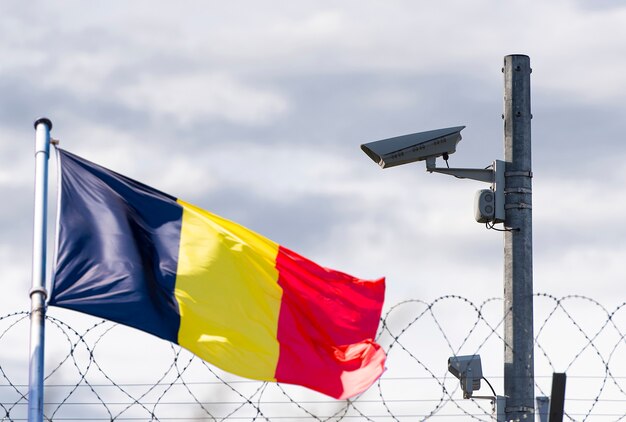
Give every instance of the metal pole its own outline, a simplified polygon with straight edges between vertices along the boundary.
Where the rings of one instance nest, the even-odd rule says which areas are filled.
[[[549,422],[562,422],[564,414],[564,406],[566,382],[566,373],[553,373],[549,414]]]
[[[536,413],[539,422],[549,422],[549,414],[550,398],[545,396],[537,396],[536,399]]]
[[[35,160],[36,164],[35,179],[34,224],[32,274],[32,286],[30,292],[31,303],[30,324],[29,380],[28,403],[28,422],[43,422],[43,404],[44,394],[43,389],[44,367],[45,302],[47,294],[45,288],[46,266],[47,228],[47,203],[48,161],[49,157],[51,121],[46,118],[40,118],[34,124],[36,132],[35,147]]]
[[[496,397],[496,421],[499,422],[506,422],[506,417],[505,413],[506,405],[506,397],[498,395]]]
[[[504,304],[505,308],[504,335],[505,342],[504,359],[504,390],[507,397],[506,412],[507,421],[534,421],[534,362],[533,297],[532,242],[532,183],[531,149],[530,58],[524,55],[509,55],[504,58],[505,95],[504,99],[505,171],[505,226],[511,229],[504,234],[505,257],[504,280]]]

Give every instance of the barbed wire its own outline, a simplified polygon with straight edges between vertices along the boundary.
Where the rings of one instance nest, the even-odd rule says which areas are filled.
[[[246,380],[224,373],[179,347],[130,328],[79,314],[50,308],[47,317],[45,396],[44,414],[47,421],[148,421],[193,420],[226,421],[234,420],[267,421],[279,420],[336,421],[495,420],[493,400],[463,399],[458,380],[447,372],[447,357],[463,354],[481,354],[485,377],[503,395],[502,361],[504,316],[508,313],[501,298],[489,298],[477,304],[459,295],[444,295],[430,302],[417,299],[402,301],[388,308],[381,319],[377,340],[388,353],[386,373],[368,391],[352,399],[337,401],[300,387]],[[559,298],[543,293],[535,294],[535,388],[537,397],[549,395],[552,372],[566,372],[568,377],[565,407],[566,421],[598,420],[625,421],[626,415],[623,404],[626,398],[626,302],[610,310],[594,299],[576,294]],[[28,366],[26,356],[29,312],[13,312],[0,317],[0,421],[26,421]]]

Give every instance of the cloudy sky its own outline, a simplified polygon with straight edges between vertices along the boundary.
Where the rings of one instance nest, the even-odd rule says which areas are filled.
[[[626,137],[626,7],[620,1],[562,0],[544,2],[480,0],[402,1],[284,1],[84,2],[80,1],[30,2],[10,0],[0,3],[0,197],[0,269],[2,314],[27,309],[31,268],[34,120],[44,115],[53,121],[52,136],[66,149],[247,226],[321,263],[366,278],[387,275],[387,305],[412,297],[430,301],[444,294],[459,294],[477,302],[502,295],[502,235],[473,221],[473,194],[487,185],[426,173],[423,163],[381,170],[358,148],[362,142],[448,126],[467,125],[450,165],[457,167],[483,167],[503,157],[503,57],[511,53],[531,56],[532,92],[534,286],[537,293],[589,295],[611,309],[624,300],[623,264],[626,253]]]

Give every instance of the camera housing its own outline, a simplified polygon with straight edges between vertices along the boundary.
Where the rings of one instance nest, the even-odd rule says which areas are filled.
[[[408,163],[451,154],[456,151],[456,146],[462,138],[460,133],[466,126],[458,126],[405,135],[372,142],[361,145],[361,149],[375,162],[383,168],[387,168]]]
[[[491,184],[491,190],[480,190],[475,199],[475,218],[479,223],[505,223],[505,196],[504,192],[506,163],[501,160],[496,160],[489,166],[482,168],[452,168],[447,165],[448,155],[455,152],[458,142],[462,139],[461,132],[466,126],[452,127],[411,134],[372,142],[361,145],[361,149],[375,162],[383,169],[417,161],[426,161],[426,171],[450,175],[457,178],[481,181]],[[437,157],[442,157],[446,162],[446,167],[437,167],[436,162]]]
[[[453,356],[448,359],[448,371],[454,375],[460,382],[461,387],[463,391],[463,395],[464,399],[468,399],[472,397],[473,391],[480,389],[480,387],[482,376],[482,369],[480,355],[468,355],[464,356]]]
[[[477,222],[482,223],[486,223],[491,222],[495,220],[496,203],[496,199],[495,192],[490,189],[482,189],[477,192],[475,198],[474,211],[475,209],[475,218]]]

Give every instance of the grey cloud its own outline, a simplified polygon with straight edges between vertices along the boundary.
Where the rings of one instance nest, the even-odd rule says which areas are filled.
[[[626,125],[623,117],[626,113],[625,109],[618,107],[607,107],[600,105],[569,104],[552,100],[546,100],[543,93],[536,98],[533,114],[533,143],[534,161],[549,173],[561,173],[565,178],[578,174],[598,157],[605,157],[609,155],[620,155],[626,153],[626,144],[621,140],[626,130]]]
[[[271,239],[276,242],[294,250],[315,249],[316,245],[323,244],[335,226],[343,224],[350,218],[349,209],[344,205],[348,199],[329,195],[317,195],[313,194],[302,197],[271,199],[255,194],[253,186],[248,189],[239,186],[224,186],[219,189],[195,200],[197,205],[223,217],[243,225]]]
[[[242,139],[258,141],[268,145],[295,145],[299,144],[318,145],[324,148],[357,148],[360,143],[381,138],[430,129],[438,125],[468,124],[474,131],[479,131],[486,125],[482,121],[492,118],[491,124],[501,125],[499,113],[501,97],[486,98],[482,84],[473,79],[459,79],[459,75],[423,75],[358,73],[319,74],[280,74],[273,77],[269,83],[286,94],[294,109],[274,124],[264,127],[246,127],[222,124],[209,121],[199,122],[181,131],[187,139],[193,138],[194,134],[206,134],[210,137],[226,136],[231,139]],[[376,94],[390,89],[407,94],[408,104],[393,106],[378,104],[371,100]]]
[[[85,98],[58,88],[43,88],[36,83],[36,78],[29,78],[14,77],[8,78],[4,77],[0,82],[0,89],[3,93],[3,97],[0,101],[0,123],[6,127],[20,130],[26,127],[31,127],[35,119],[42,116],[49,117],[55,123],[57,118],[62,119],[63,127],[70,127],[76,124],[87,124],[106,125],[127,131],[140,133],[145,126],[150,122],[150,116],[143,112],[131,109],[107,98]]]
[[[500,57],[490,64],[494,71],[486,75],[476,73],[482,68],[453,67],[448,57],[458,52],[432,50],[432,56],[418,58],[434,62],[425,70],[416,64],[416,57],[406,57],[406,66],[357,66],[366,56],[375,65],[386,43],[398,40],[375,40],[373,50],[339,39],[322,41],[314,46],[306,45],[294,54],[299,63],[291,64],[289,53],[272,55],[276,62],[240,50],[228,56],[228,47],[242,45],[234,42],[218,50],[185,51],[186,44],[200,46],[213,32],[196,21],[185,39],[159,47],[140,38],[158,34],[158,22],[149,30],[125,29],[108,7],[104,17],[94,14],[75,26],[65,26],[76,14],[54,7],[53,16],[34,15],[39,21],[28,34],[4,34],[19,48],[5,52],[4,63],[17,56],[37,52],[44,56],[44,63],[3,72],[0,81],[0,125],[7,128],[32,131],[32,120],[44,114],[53,119],[56,132],[73,138],[72,131],[92,126],[113,128],[128,134],[147,147],[174,148],[182,154],[206,153],[210,165],[210,152],[224,144],[257,144],[282,150],[315,144],[329,153],[368,161],[359,149],[360,143],[397,135],[451,125],[467,125],[457,152],[450,159],[452,165],[478,167],[502,157],[502,114],[503,88]],[[288,99],[290,109],[265,125],[246,125],[213,118],[198,119],[182,123],[143,109],[134,109],[112,95],[94,95],[63,89],[73,82],[62,78],[61,85],[44,84],[47,68],[60,68],[65,61],[85,53],[89,58],[100,52],[119,54],[103,79],[92,82],[102,84],[98,91],[107,94],[135,85],[144,75],[164,76],[198,72],[225,72],[252,86],[277,92]],[[624,154],[624,106],[575,102],[556,91],[533,90],[533,144],[535,183],[541,183],[542,176],[555,174],[580,179],[599,176],[593,160],[597,154]],[[277,200],[256,193],[253,180],[248,187],[227,184],[201,198],[189,198],[205,208],[243,224],[297,250],[323,244],[337,227],[350,224],[355,217],[354,197],[313,193]],[[569,230],[552,226],[536,236],[544,248],[568,247],[560,238],[577,244],[595,240],[594,228]],[[452,253],[468,265],[479,259],[492,244],[460,235],[454,238]],[[18,218],[19,211],[4,210],[3,241],[8,243],[27,232],[30,221],[24,219],[12,225],[7,222]],[[32,15],[13,3],[12,9],[2,5],[3,19],[14,18],[26,29]],[[397,232],[402,231],[395,216],[374,215],[361,217]],[[18,210],[30,209],[31,195],[11,189]],[[236,27],[237,35],[264,36],[263,28]],[[578,3],[598,11],[611,6],[609,1]],[[557,46],[529,45],[527,51],[539,50],[545,56]],[[406,21],[404,35],[417,35]],[[430,238],[434,251],[445,242]],[[498,31],[484,27],[483,39]],[[481,49],[500,48],[499,44],[486,44]],[[379,32],[349,35],[375,37]],[[354,54],[357,58],[341,60],[343,54]],[[89,81],[91,69],[87,64],[85,80]],[[608,234],[607,241],[618,241],[616,235]],[[463,29],[477,37],[469,25]],[[412,171],[423,174],[423,165]],[[453,29],[455,39],[464,35]],[[468,201],[475,189],[468,187]],[[466,224],[475,224],[468,214]],[[541,72],[541,63],[532,64]],[[479,51],[478,60],[487,56]],[[297,7],[290,13],[301,13]],[[387,93],[397,95],[389,100]]]
[[[595,0],[591,1],[587,0],[575,0],[575,3],[583,10],[588,10],[586,11],[594,10],[598,11],[613,10],[622,9],[626,7],[623,3],[610,0]]]
[[[1,237],[3,242],[9,242],[14,248],[20,249],[24,246],[26,250],[31,246],[32,238],[32,222],[33,192],[30,188],[26,192],[22,189],[16,188],[2,188],[0,191],[5,200],[0,208],[0,229]]]

